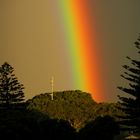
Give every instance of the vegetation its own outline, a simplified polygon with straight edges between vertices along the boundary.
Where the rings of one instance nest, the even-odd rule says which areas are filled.
[[[24,139],[28,138],[33,139],[51,139],[84,140],[90,139],[101,140],[105,139],[109,140],[113,140],[115,136],[119,134],[120,128],[118,121],[125,125],[130,126],[130,128],[136,127],[138,131],[140,128],[140,69],[140,61],[132,59],[130,57],[126,57],[131,61],[132,65],[131,67],[126,65],[123,66],[126,71],[122,77],[131,83],[129,83],[129,88],[119,86],[118,88],[123,91],[128,95],[124,96],[119,96],[119,103],[96,103],[92,98],[90,94],[79,90],[63,91],[58,92],[54,92],[53,101],[50,93],[46,93],[42,94],[36,96],[31,99],[24,102],[24,97],[23,86],[17,79],[13,73],[14,70],[12,66],[6,62],[0,67],[0,131],[0,136],[6,139]],[[140,36],[135,44],[138,50],[138,53],[140,53]]]
[[[119,133],[119,128],[116,119],[114,118],[117,111],[116,104],[114,103],[108,104],[110,103],[102,103],[98,104],[91,98],[90,94],[77,90],[76,91],[72,91],[54,92],[54,100],[51,100],[51,96],[47,93],[38,95],[22,104],[22,108],[17,108],[19,107],[14,108],[0,109],[0,131],[1,131],[0,135],[6,138],[10,138],[23,139],[27,138],[36,139],[43,139],[41,138],[52,139],[84,140],[92,138],[88,136],[91,136],[95,139],[101,140],[104,138],[109,140],[113,140],[114,136]],[[18,106],[20,104],[15,104]],[[111,112],[112,109],[112,114]],[[75,121],[75,126],[74,124]]]
[[[14,70],[13,67],[6,62],[0,67],[0,103],[4,104],[5,103],[7,107],[10,107],[9,104],[17,103],[23,101],[24,96],[23,89],[24,89],[23,85],[19,83],[19,82],[13,73]]]
[[[122,119],[123,120],[122,123],[123,124],[130,127],[131,129],[134,128],[138,129],[140,133],[140,61],[132,59],[129,57],[126,58],[131,62],[131,66],[125,65],[122,67],[127,71],[123,73],[125,74],[124,75],[120,75],[129,82],[129,87],[117,87],[121,90],[125,93],[126,93],[126,96],[118,96],[120,101],[121,102],[119,102],[121,106],[120,108],[125,114],[125,116],[120,116]],[[138,39],[135,43],[135,45],[138,50],[138,54],[140,54],[140,35]]]
[[[51,100],[49,93],[42,94],[34,97],[34,98],[27,101],[28,105],[27,107],[29,111],[34,110],[35,110],[47,115],[49,118],[53,119],[64,120],[69,122],[71,126],[75,128],[77,131],[83,127],[89,122],[100,116],[104,116],[108,115],[116,119],[117,121],[116,115],[121,114],[123,113],[118,109],[118,104],[112,103],[100,103],[98,104],[92,99],[90,94],[83,92],[79,90],[74,90],[76,91],[71,91],[55,92],[54,95],[54,100]]]
[[[106,116],[102,116],[98,117],[94,120],[90,122],[87,124],[86,125],[83,129],[80,130],[79,134],[80,134],[79,136],[81,140],[88,140],[86,139],[90,140],[94,139],[97,140],[101,140],[105,139],[109,140],[113,140],[114,136],[119,134],[119,130],[120,130],[118,123],[116,122],[114,118],[107,115]]]
[[[120,104],[116,103],[99,103],[95,105],[93,111],[94,118],[100,117],[101,115],[101,117],[108,116],[112,117],[113,118],[117,121],[120,121],[120,118],[116,117],[119,115],[119,116],[123,116],[124,115],[123,111],[118,108],[120,108]]]
[[[52,101],[51,94],[47,93],[36,96],[25,102],[21,102],[24,101],[23,85],[19,83],[17,79],[13,73],[14,70],[12,66],[5,62],[0,68],[0,105],[1,103],[0,112],[0,136],[6,139],[10,138],[13,139],[23,139],[27,138],[34,139],[40,139],[44,138],[49,139],[57,139],[78,140],[87,139],[90,132],[97,130],[99,135],[102,134],[99,128],[105,123],[111,123],[111,119],[106,119],[106,115],[110,115],[115,125],[112,126],[112,131],[116,124],[115,115],[118,110],[115,103],[110,104],[106,103],[102,103],[98,104],[92,99],[90,94],[79,90],[71,91],[54,92],[54,97]],[[100,117],[103,123],[95,123]],[[114,138],[112,137],[118,133],[112,133],[110,137]],[[105,134],[104,137],[109,138]],[[90,130],[90,125],[93,125]],[[84,131],[87,129],[89,131]]]
[[[68,122],[62,120],[58,120],[48,119],[50,118],[45,119],[41,113],[37,112],[31,112],[26,109],[27,108],[23,108],[21,109],[12,109],[0,110],[0,135],[2,138],[9,139],[14,139],[18,140],[18,139],[22,140],[29,139],[54,139],[54,140],[62,138],[60,139],[64,140],[66,139],[70,140],[76,138],[76,134],[74,129],[70,126]]]
[[[75,90],[77,91],[71,91],[55,92],[54,94],[54,98],[52,101],[49,93],[39,95],[35,97],[31,100],[27,101],[28,103],[28,107],[26,107],[30,110],[36,110],[45,114],[50,118],[52,119],[56,119],[60,120],[62,119],[68,121],[72,127],[76,128],[74,129],[79,129],[84,126],[87,122],[93,119],[94,105],[98,104],[92,99],[90,94],[83,92],[79,90]]]

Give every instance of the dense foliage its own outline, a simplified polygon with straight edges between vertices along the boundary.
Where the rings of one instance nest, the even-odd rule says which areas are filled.
[[[120,75],[129,82],[129,87],[117,87],[121,90],[125,93],[126,93],[126,97],[125,95],[121,96],[119,94],[119,98],[121,106],[121,110],[124,111],[125,115],[125,117],[119,116],[123,118],[122,124],[129,126],[130,126],[130,128],[138,129],[140,133],[140,61],[138,60],[131,59],[130,57],[127,57],[131,63],[131,66],[125,65],[122,67],[127,71],[123,73],[125,74],[124,75]],[[138,56],[140,53],[140,35],[138,39],[135,43],[135,45],[138,50]]]
[[[54,100],[51,100],[49,93],[43,94],[36,96],[32,99],[27,101],[29,110],[35,110],[47,115],[49,118],[54,119],[62,119],[68,121],[71,125],[73,127],[78,130],[85,126],[88,122],[89,122],[100,116],[104,116],[109,115],[115,119],[117,114],[121,114],[122,112],[117,108],[118,104],[112,103],[97,103],[92,99],[90,94],[83,92],[79,90],[74,90],[76,91],[71,91],[55,92],[54,95]]]
[[[98,117],[94,120],[86,124],[86,126],[82,129],[81,129],[79,133],[80,133],[79,138],[80,136],[80,140],[94,140],[92,139],[99,140],[105,140],[103,139],[109,140],[113,140],[114,136],[119,134],[120,129],[118,124],[113,117],[111,117],[107,115],[105,116],[100,116]]]
[[[0,108],[0,136],[4,136],[6,138],[23,139],[27,138],[34,139],[43,139],[41,138],[50,139],[85,140],[93,138],[95,139],[101,140],[104,138],[109,140],[113,140],[114,136],[119,133],[119,127],[115,118],[115,115],[118,113],[117,104],[113,103],[102,103],[98,104],[91,98],[90,94],[78,90],[74,91],[55,92],[53,101],[48,93],[38,95],[24,103],[20,104],[20,109],[19,107],[13,108]],[[19,104],[16,105],[19,106]]]
[[[75,90],[77,91],[68,91],[58,92],[54,92],[54,98],[52,101],[49,93],[43,94],[40,95],[35,97],[31,100],[28,101],[28,109],[31,110],[36,110],[46,114],[48,116],[52,119],[59,119],[67,120],[73,127],[78,129],[85,125],[86,122],[92,119],[93,115],[94,105],[98,104],[94,101],[92,99],[90,94],[83,92],[79,90]]]
[[[23,107],[24,108],[20,109],[17,107],[19,109],[9,109],[3,110],[5,109],[0,110],[0,136],[4,139],[24,140],[27,139],[52,139],[56,140],[59,139],[66,140],[64,139],[70,140],[76,138],[76,134],[74,129],[70,126],[68,122],[61,120],[55,120],[43,117],[43,114],[42,114],[38,112],[31,112],[27,110]]]

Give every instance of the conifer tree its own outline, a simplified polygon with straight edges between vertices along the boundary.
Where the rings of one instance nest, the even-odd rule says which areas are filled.
[[[6,104],[7,106],[11,105],[9,104],[18,103],[24,100],[24,94],[23,90],[24,88],[22,84],[20,84],[17,78],[17,76],[16,78],[14,73],[13,75],[14,68],[6,62],[0,67],[0,103],[2,104]]]
[[[125,93],[127,93],[123,95],[125,96],[118,96],[119,98],[119,102],[121,106],[121,110],[126,114],[124,115],[126,116],[122,117],[122,124],[126,125],[127,126],[133,130],[134,129],[136,129],[140,131],[140,60],[135,60],[129,57],[126,58],[131,62],[132,65],[131,66],[125,65],[123,67],[125,70],[124,74],[120,76],[122,77],[129,82],[129,87],[117,87]],[[138,56],[140,53],[140,35],[135,43],[135,46],[138,50]]]

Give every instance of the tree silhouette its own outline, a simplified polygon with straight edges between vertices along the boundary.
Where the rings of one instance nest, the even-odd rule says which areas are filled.
[[[74,128],[72,127],[71,126],[68,121],[61,120],[55,119],[48,119],[44,120],[40,122],[39,123],[40,133],[43,138],[47,139],[51,139],[55,140],[59,139],[64,140],[75,140],[76,136],[76,132]]]
[[[18,103],[24,100],[24,95],[23,90],[24,88],[22,84],[20,84],[18,80],[13,73],[14,70],[13,67],[6,62],[0,67],[0,103],[5,104],[6,104],[7,107],[9,107],[9,104]]]
[[[86,124],[86,126],[80,130],[79,135],[79,140],[94,140],[92,139],[97,140],[105,140],[103,139],[109,140],[113,140],[115,135],[118,135],[120,130],[118,125],[114,118],[107,115],[108,116],[100,116],[98,117],[94,120]]]
[[[121,106],[121,108],[120,109],[124,111],[125,115],[126,116],[119,116],[122,117],[122,124],[123,124],[130,127],[131,128],[138,128],[140,131],[140,61],[138,60],[131,59],[130,57],[127,57],[128,60],[131,61],[132,66],[124,65],[123,68],[127,71],[123,73],[125,74],[120,76],[129,81],[129,87],[123,87],[119,86],[118,88],[124,92],[127,93],[128,96],[123,96],[118,95],[120,101],[119,102]],[[135,45],[138,50],[138,54],[140,54],[140,35],[139,37],[135,43]]]

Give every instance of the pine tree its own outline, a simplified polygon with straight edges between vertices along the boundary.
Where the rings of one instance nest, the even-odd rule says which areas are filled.
[[[0,103],[2,104],[6,104],[6,105],[8,108],[10,104],[18,103],[24,100],[24,94],[23,90],[24,88],[22,84],[20,84],[17,78],[16,76],[15,78],[15,74],[13,74],[14,69],[13,68],[13,67],[6,62],[0,67]]]
[[[135,130],[136,129],[140,131],[140,62],[139,60],[135,60],[129,57],[126,58],[131,62],[132,65],[131,66],[125,65],[122,67],[126,70],[125,71],[123,75],[120,75],[129,82],[129,87],[117,87],[121,90],[126,93],[126,96],[121,97],[123,96],[118,95],[119,99],[119,102],[121,106],[121,110],[125,113],[125,116],[122,116],[122,123],[130,128]],[[135,43],[135,46],[138,50],[138,56],[140,53],[140,35],[139,37]]]

